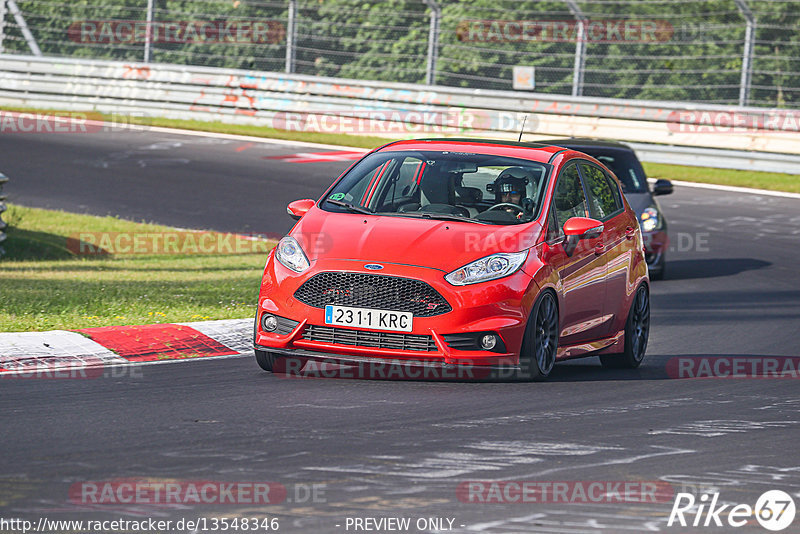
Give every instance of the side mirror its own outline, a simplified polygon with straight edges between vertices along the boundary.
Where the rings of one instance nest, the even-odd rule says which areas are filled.
[[[673,185],[671,181],[663,179],[658,179],[653,187],[653,196],[667,195],[673,193]]]
[[[583,217],[572,217],[565,222],[563,229],[566,236],[581,239],[592,239],[600,236],[604,230],[604,226],[602,222],[595,219]]]
[[[303,216],[315,205],[315,201],[311,199],[303,199],[291,202],[287,207],[287,212],[293,219],[298,220]]]

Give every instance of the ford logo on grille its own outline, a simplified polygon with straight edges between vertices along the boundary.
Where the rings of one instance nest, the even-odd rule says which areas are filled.
[[[379,264],[367,264],[363,267],[366,269],[374,271],[381,270],[385,267],[384,266]]]

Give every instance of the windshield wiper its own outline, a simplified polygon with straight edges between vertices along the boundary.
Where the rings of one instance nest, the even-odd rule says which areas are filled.
[[[414,212],[397,212],[392,215],[419,218],[465,222],[479,224],[491,224],[483,221],[472,219],[461,216],[442,213]]]
[[[337,200],[330,199],[326,199],[326,202],[345,208],[351,212],[372,215],[376,213],[364,207],[354,205],[349,203]]]

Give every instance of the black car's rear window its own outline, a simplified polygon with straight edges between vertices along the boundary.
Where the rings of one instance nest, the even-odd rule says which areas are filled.
[[[602,147],[582,146],[574,146],[569,148],[588,154],[601,162],[613,172],[621,183],[625,193],[639,193],[648,191],[646,176],[640,162],[632,151],[611,149]]]

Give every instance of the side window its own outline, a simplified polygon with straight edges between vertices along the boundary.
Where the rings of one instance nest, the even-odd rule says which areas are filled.
[[[606,180],[611,188],[615,198],[617,205],[620,210],[624,208],[624,204],[622,200],[622,193],[620,187],[621,182],[620,182],[607,172],[605,174]]]
[[[557,225],[560,233],[565,222],[572,217],[587,217],[587,212],[586,201],[577,166],[573,164],[568,166],[560,173],[554,194],[553,208],[554,208]]]
[[[556,218],[556,213],[555,208],[552,208],[549,213],[547,220],[547,228],[546,241],[551,241],[563,235],[563,228],[559,226]]]
[[[612,187],[607,176],[599,167],[586,163],[581,163],[580,166],[588,191],[589,205],[591,217],[600,220],[604,220],[622,208],[616,187]]]

